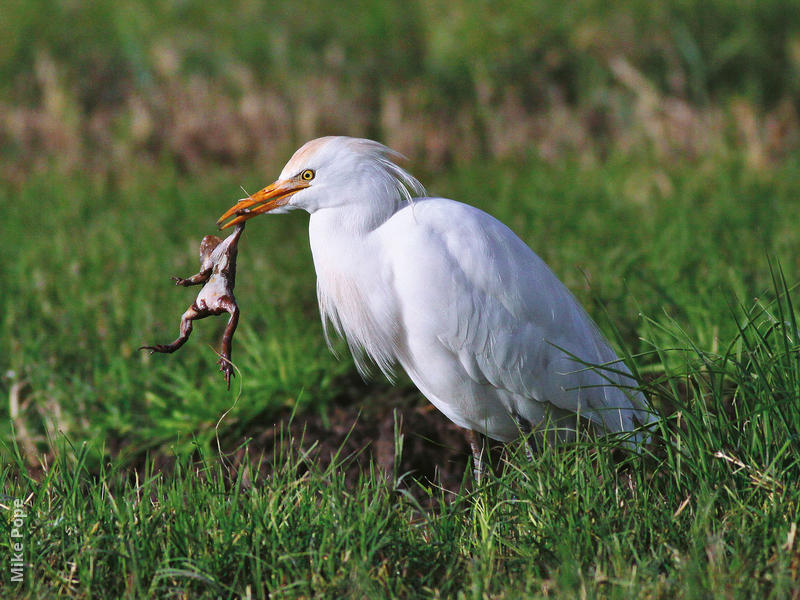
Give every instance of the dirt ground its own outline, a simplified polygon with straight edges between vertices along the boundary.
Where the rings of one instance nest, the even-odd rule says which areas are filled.
[[[350,398],[344,398],[327,409],[325,415],[313,414],[283,420],[267,428],[253,439],[248,449],[251,454],[255,451],[262,453],[268,463],[281,443],[290,443],[294,448],[308,454],[308,459],[323,467],[328,465],[332,459],[342,461],[349,480],[354,481],[372,462],[389,477],[396,473],[441,486],[452,492],[459,491],[471,453],[466,431],[452,423],[416,392],[402,389],[390,389],[361,401]],[[399,464],[395,467],[395,428],[402,439],[402,452]]]

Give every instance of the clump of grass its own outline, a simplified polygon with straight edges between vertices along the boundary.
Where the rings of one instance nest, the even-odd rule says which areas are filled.
[[[774,287],[766,293],[767,299],[757,299],[749,306],[742,306],[733,314],[738,332],[727,344],[717,343],[718,349],[707,350],[699,347],[672,321],[670,329],[680,350],[657,348],[664,375],[650,384],[672,413],[675,431],[663,431],[664,435],[686,445],[671,459],[675,478],[686,472],[690,479],[684,483],[686,489],[724,479],[723,473],[735,473],[740,484],[762,490],[767,496],[785,492],[788,483],[800,474],[800,455],[797,451],[800,399],[800,347],[797,336],[797,315],[788,285],[779,266],[770,265]],[[684,362],[681,367],[668,354],[680,354]]]

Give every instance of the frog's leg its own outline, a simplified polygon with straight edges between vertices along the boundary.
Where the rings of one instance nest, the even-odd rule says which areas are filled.
[[[176,282],[176,285],[187,287],[193,285],[198,285],[206,282],[212,274],[213,268],[209,267],[188,278],[182,278],[173,276],[171,279]]]
[[[223,372],[228,389],[230,389],[230,378],[235,374],[231,360],[232,344],[233,337],[239,320],[239,309],[233,296],[225,296],[219,299],[218,305],[229,313],[230,317],[223,334],[220,352],[220,358],[218,362],[221,372]]]
[[[138,349],[143,350],[149,350],[152,355],[153,352],[170,353],[177,351],[188,339],[193,329],[192,320],[206,317],[209,313],[206,311],[201,311],[193,304],[182,316],[180,327],[180,335],[176,340],[169,344],[158,344],[150,346],[143,346]]]

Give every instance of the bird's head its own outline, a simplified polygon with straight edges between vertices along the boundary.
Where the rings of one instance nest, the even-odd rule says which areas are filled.
[[[369,205],[376,208],[396,210],[398,205],[415,197],[424,195],[424,188],[416,179],[392,161],[399,154],[372,140],[335,136],[311,140],[297,150],[274,183],[246,198],[240,200],[219,218],[218,224],[221,229],[240,223],[257,215],[269,212],[276,214],[302,208],[310,213],[323,209],[347,205]]]

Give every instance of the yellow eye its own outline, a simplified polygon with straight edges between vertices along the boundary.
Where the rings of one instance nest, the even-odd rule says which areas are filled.
[[[310,169],[305,169],[307,170],[302,171],[300,175],[300,178],[305,181],[309,181],[313,179],[315,175],[314,171]]]

